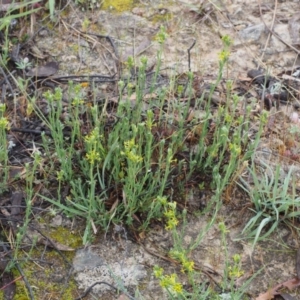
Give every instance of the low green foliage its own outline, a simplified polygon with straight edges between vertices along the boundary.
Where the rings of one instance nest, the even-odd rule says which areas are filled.
[[[228,230],[223,222],[218,223],[222,242],[221,248],[224,253],[224,269],[223,280],[219,284],[219,293],[215,293],[212,289],[208,288],[201,276],[204,275],[190,258],[193,249],[197,248],[208,231],[215,222],[217,216],[218,208],[215,209],[211,220],[203,230],[198,233],[198,237],[188,245],[185,244],[183,239],[187,225],[186,218],[186,210],[184,210],[181,216],[177,216],[176,203],[172,202],[168,202],[165,197],[159,200],[161,201],[166,221],[166,229],[172,231],[173,243],[173,247],[169,252],[169,256],[181,266],[181,273],[180,277],[175,273],[167,275],[162,267],[154,266],[154,275],[159,281],[160,287],[166,291],[170,299],[214,299],[218,300],[227,299],[250,299],[246,294],[246,289],[250,281],[245,282],[244,285],[237,289],[234,282],[244,274],[241,264],[241,255],[235,254],[232,258],[228,257],[227,248],[227,238]],[[180,230],[177,225],[180,217],[182,220],[183,225]],[[187,290],[180,281],[185,280],[185,286],[189,287]],[[252,280],[257,273],[250,279]]]
[[[47,175],[56,173],[59,189],[67,183],[71,185],[71,193],[65,203],[52,199],[46,199],[61,208],[70,216],[78,215],[87,218],[87,226],[84,238],[84,244],[90,239],[92,226],[98,224],[105,228],[112,222],[117,223],[124,221],[130,226],[138,213],[142,218],[141,228],[146,229],[151,219],[161,217],[161,203],[155,199],[163,197],[171,182],[173,173],[181,174],[187,162],[176,158],[179,152],[189,149],[185,142],[186,126],[189,105],[183,102],[174,103],[168,102],[168,106],[165,110],[166,91],[164,87],[160,90],[154,88],[159,72],[159,63],[150,89],[151,93],[155,91],[159,96],[148,100],[147,109],[143,98],[145,94],[147,59],[142,57],[137,80],[133,83],[129,80],[119,82],[119,102],[115,115],[116,121],[111,128],[106,129],[107,120],[103,108],[100,112],[99,105],[95,103],[88,108],[84,102],[84,89],[79,85],[69,84],[69,106],[63,108],[62,92],[58,87],[54,93],[48,92],[44,94],[49,104],[49,115],[47,119],[36,109],[51,131],[51,138],[43,136],[43,145],[48,157],[54,158],[47,164]],[[198,151],[190,154],[189,173],[186,180],[197,170],[207,173],[212,179],[211,185],[216,191],[215,201],[219,202],[220,195],[239,164],[243,162],[243,155],[247,157],[253,150],[257,141],[249,146],[246,153],[242,155],[242,150],[247,144],[247,133],[243,133],[244,126],[248,121],[249,114],[235,119],[233,113],[241,100],[234,95],[224,106],[220,106],[217,114],[214,134],[208,144],[207,137],[211,120],[210,101],[205,104],[206,115],[201,124],[203,129],[199,138]],[[220,60],[220,75],[226,65],[228,57],[227,45],[225,40],[223,54]],[[114,204],[108,212],[105,208],[106,203],[113,193],[115,195]],[[80,127],[84,113],[88,116],[86,125],[87,133],[83,133]],[[157,36],[157,40],[163,46],[166,35],[163,29]],[[64,132],[67,127],[72,129],[67,139]],[[192,74],[188,74],[190,80],[186,88],[191,89]],[[173,113],[180,111],[179,119],[175,121]],[[133,61],[128,59],[128,68],[133,67]],[[64,109],[66,120],[60,120]],[[222,78],[221,74],[210,93]],[[226,84],[231,93],[231,83]],[[162,47],[157,56],[161,57]],[[191,121],[189,127],[196,126]],[[165,136],[158,140],[157,135]],[[204,99],[198,99],[200,105]],[[122,93],[126,87],[127,93]],[[156,117],[154,110],[159,113]],[[227,163],[223,164],[226,156]],[[131,100],[134,95],[135,101]]]
[[[268,165],[262,162],[265,170],[262,174],[258,175],[254,163],[249,170],[253,182],[253,186],[250,186],[245,180],[241,178],[241,187],[249,194],[253,207],[250,209],[254,212],[254,216],[249,220],[244,229],[243,232],[248,238],[254,238],[253,245],[253,249],[257,241],[264,239],[277,229],[280,223],[284,223],[289,226],[293,226],[295,220],[299,218],[300,214],[300,197],[297,196],[295,184],[296,179],[293,170],[293,165],[287,174],[282,181],[281,168],[280,164],[274,170]]]
[[[208,99],[204,100],[203,96],[196,100],[195,107],[204,107],[204,116],[200,120],[195,118],[187,123],[191,99],[193,95],[192,88],[193,74],[189,73],[186,88],[188,101],[168,101],[166,96],[174,90],[167,91],[167,87],[157,88],[156,84],[159,74],[164,42],[168,36],[162,27],[156,38],[161,47],[157,54],[158,62],[149,87],[149,81],[146,77],[147,57],[141,57],[138,75],[134,81],[130,77],[119,82],[119,101],[114,116],[114,123],[111,125],[111,115],[107,114],[106,109],[109,98],[102,106],[95,102],[89,105],[85,102],[86,92],[84,87],[69,82],[68,93],[64,95],[62,89],[56,88],[53,92],[49,90],[43,95],[49,105],[47,116],[36,106],[36,99],[28,97],[27,114],[35,113],[48,128],[50,134],[42,133],[42,142],[37,153],[33,153],[34,166],[37,160],[40,167],[40,172],[44,182],[56,181],[58,186],[57,199],[42,197],[64,211],[70,217],[79,216],[88,220],[83,240],[85,245],[92,237],[91,230],[98,225],[107,229],[110,223],[124,223],[131,225],[139,217],[140,229],[146,229],[152,219],[162,217],[161,202],[156,200],[172,192],[174,184],[178,186],[178,192],[184,188],[184,184],[198,171],[211,178],[211,188],[216,192],[210,203],[220,207],[220,196],[235,170],[249,157],[257,145],[262,128],[261,126],[255,141],[249,144],[246,131],[251,109],[247,107],[244,115],[234,116],[242,98],[232,94],[232,82],[227,82],[227,100],[224,105],[220,105],[215,116],[211,116],[211,96],[222,78],[222,74],[228,63],[230,40],[224,37],[224,49],[220,55],[220,65],[219,76],[211,88]],[[197,141],[194,147],[186,142],[188,130],[191,134],[200,124],[201,130],[196,135]],[[66,199],[60,199],[62,187],[70,186],[70,193]],[[180,159],[179,153],[189,152],[189,159]],[[133,59],[129,58],[127,64],[128,69],[134,68]],[[145,101],[144,96],[147,89],[153,97]],[[7,165],[7,158],[3,157],[3,166]],[[28,175],[35,171],[26,168]],[[178,174],[187,174],[183,180]],[[67,97],[68,101],[64,102],[63,97]]]
[[[28,10],[24,12],[12,14],[12,11],[15,11],[14,7],[14,3],[12,3],[12,8],[7,10],[6,14],[2,17],[0,19],[0,31],[3,32],[4,38],[4,42],[2,46],[1,44],[0,63],[0,67],[5,68],[6,68],[7,64],[9,60],[9,48],[10,40],[8,37],[9,28],[13,19],[16,19],[24,17],[29,15],[39,10],[39,8],[35,9]],[[39,0],[35,0],[31,1],[27,1],[23,3],[18,3],[16,8],[20,9],[24,8],[39,2]]]
[[[188,81],[185,87],[181,86],[175,87],[175,79],[171,78],[169,86],[158,87],[162,57],[167,34],[163,26],[155,38],[160,45],[157,55],[157,65],[149,81],[147,70],[147,57],[142,57],[138,65],[134,64],[133,58],[129,58],[126,65],[129,71],[138,68],[138,75],[131,77],[122,77],[118,84],[118,103],[113,111],[106,110],[110,99],[101,104],[96,100],[86,102],[87,92],[84,86],[70,82],[66,93],[60,88],[46,91],[43,96],[47,103],[47,112],[41,110],[37,103],[37,99],[26,94],[27,81],[16,79],[20,88],[27,97],[26,112],[29,117],[32,113],[48,128],[41,136],[40,144],[33,146],[31,157],[32,161],[25,166],[26,201],[25,220],[17,236],[16,243],[17,249],[20,244],[28,226],[33,197],[39,196],[70,217],[78,216],[86,220],[86,227],[83,236],[83,244],[91,243],[94,229],[100,227],[107,230],[111,223],[117,224],[124,223],[129,226],[138,226],[140,230],[146,230],[153,219],[165,219],[166,229],[172,231],[174,244],[168,255],[181,265],[183,273],[187,276],[192,292],[186,291],[178,276],[174,274],[165,275],[160,267],[155,267],[155,276],[171,298],[188,299],[205,299],[214,293],[204,284],[197,284],[201,274],[195,271],[194,264],[189,255],[201,242],[204,236],[215,222],[217,214],[221,206],[221,195],[233,175],[245,161],[249,159],[257,145],[264,125],[265,115],[261,117],[259,130],[254,141],[250,142],[248,138],[248,131],[251,106],[246,106],[242,113],[240,109],[243,99],[233,93],[233,82],[226,80],[226,103],[220,103],[213,116],[211,108],[212,96],[223,78],[223,74],[227,67],[231,42],[227,36],[223,37],[224,47],[219,56],[219,74],[207,95],[194,99],[193,88],[193,73],[187,73]],[[173,198],[174,190],[179,194],[183,192],[186,184],[196,173],[204,175],[207,187],[215,192],[208,206],[212,213],[211,220],[190,245],[183,245],[183,237],[186,221],[184,209],[182,218],[177,216],[176,203]],[[225,299],[230,294],[231,299],[243,299],[244,287],[237,292],[234,287],[233,280],[242,275],[240,257],[229,258],[226,251],[226,263],[222,290],[227,291],[224,296],[216,294],[214,299]],[[7,151],[0,151],[1,180],[0,187],[3,192],[8,186],[9,163]],[[35,182],[43,182],[45,189],[54,183],[57,187],[57,194],[52,198],[35,194],[34,188]],[[8,127],[8,120],[5,114],[6,108],[3,104],[0,108],[0,145],[7,145],[6,131]],[[201,107],[203,114],[200,118],[189,118],[191,100],[195,100],[195,109]],[[226,249],[226,226],[221,222],[220,229],[223,245]],[[257,218],[248,222],[246,229],[253,229],[260,217],[259,213]],[[6,66],[8,57],[7,51],[3,51],[2,64]],[[256,230],[255,243],[266,221]],[[182,220],[184,229],[179,233],[178,224]],[[69,191],[68,196],[61,197],[66,186]],[[266,205],[260,203],[256,208],[264,210]],[[189,134],[195,138],[193,142],[187,142]],[[23,70],[27,65],[21,62],[18,67]],[[54,1],[49,1],[52,16]],[[271,217],[278,221],[279,211]],[[183,102],[180,98],[183,94],[188,96]],[[168,95],[174,95],[171,102]]]

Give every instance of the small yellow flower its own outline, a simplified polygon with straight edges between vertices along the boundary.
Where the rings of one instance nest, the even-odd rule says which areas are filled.
[[[219,60],[222,62],[226,62],[228,59],[230,55],[230,52],[227,50],[222,50],[219,54]]]
[[[157,278],[161,278],[163,276],[163,272],[164,272],[163,268],[156,266],[154,266],[154,276]]]
[[[194,269],[194,262],[192,261],[187,260],[182,262],[183,270],[183,271],[192,272]]]
[[[73,107],[74,106],[78,106],[84,104],[84,100],[78,97],[75,97],[72,102]]]
[[[172,274],[168,276],[169,278],[170,283],[172,286],[176,283],[177,275],[176,274]]]
[[[8,129],[9,127],[9,123],[7,119],[8,118],[2,117],[0,119],[0,129]]]
[[[92,150],[90,151],[86,154],[86,158],[89,162],[89,163],[93,165],[96,161],[100,161],[101,159],[100,155],[96,150]]]
[[[124,142],[124,146],[126,150],[130,150],[135,147],[135,143],[134,139],[132,139]]]
[[[176,218],[176,214],[174,210],[167,210],[164,212],[164,216],[169,219],[171,219]]]
[[[163,288],[168,289],[171,293],[176,294],[180,294],[183,292],[183,288],[181,284],[177,281],[177,276],[178,275],[174,274],[163,276],[161,271],[160,281],[160,286]],[[160,272],[162,269],[158,267],[155,267],[158,272]]]
[[[166,230],[171,230],[175,228],[177,227],[175,226],[177,226],[179,222],[176,218],[171,218],[173,219],[170,219],[167,221]]]
[[[182,294],[183,292],[183,288],[181,284],[179,283],[175,283],[173,286],[173,288],[174,292],[178,294]]]
[[[137,155],[132,151],[126,153],[127,158],[133,162],[141,162],[143,159],[141,156]]]
[[[95,145],[100,142],[103,137],[103,136],[99,134],[99,129],[100,128],[96,127],[85,137],[85,142],[90,145]]]
[[[124,145],[125,151],[121,151],[121,155],[123,155],[127,157],[130,161],[137,163],[142,161],[143,160],[142,156],[136,154],[136,150],[137,146],[135,144],[135,140],[133,139],[130,140],[126,141],[125,140]]]
[[[231,267],[230,265],[229,270],[229,276],[232,278],[237,278],[241,277],[244,273],[244,271],[239,268],[241,267],[237,266],[233,266]]]
[[[160,281],[160,286],[163,288],[168,288],[170,287],[170,283],[168,277],[166,276],[167,277],[163,277]]]

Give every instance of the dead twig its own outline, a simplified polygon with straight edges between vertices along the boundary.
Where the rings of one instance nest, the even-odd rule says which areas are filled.
[[[196,40],[197,39],[194,39],[192,45],[189,47],[187,51],[188,51],[188,62],[189,72],[191,72],[191,57],[190,53],[191,49],[195,46]]]
[[[270,29],[273,31],[275,20],[277,9],[278,0],[275,0],[275,5],[274,12],[271,25]],[[271,36],[272,36],[272,32],[269,32],[267,40],[261,56],[261,61],[263,61],[264,55],[270,40]],[[262,20],[263,18],[262,12],[261,8],[261,5],[259,6],[260,10],[260,16]]]

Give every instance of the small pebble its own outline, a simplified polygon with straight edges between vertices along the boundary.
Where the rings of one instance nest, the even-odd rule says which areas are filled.
[[[293,112],[290,117],[291,122],[295,123],[296,124],[300,123],[299,116],[297,112]]]

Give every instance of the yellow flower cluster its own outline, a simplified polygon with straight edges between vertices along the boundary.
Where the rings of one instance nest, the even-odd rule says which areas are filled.
[[[84,104],[84,100],[81,98],[76,96],[72,101],[72,105],[74,106],[78,106]]]
[[[154,268],[154,276],[159,279],[160,286],[175,296],[183,295],[185,291],[183,290],[182,283],[178,282],[176,274],[166,275],[163,274],[164,270],[156,265]],[[161,203],[164,210],[164,215],[167,220],[166,230],[175,229],[178,224],[178,220],[176,216],[176,202],[168,202],[166,197],[159,196],[156,200]],[[182,267],[182,271],[183,273],[187,272],[189,276],[194,273],[194,263],[192,260],[188,259],[187,255],[185,251],[181,249],[177,250],[174,249],[169,252],[170,257],[179,261]]]
[[[227,50],[222,50],[219,54],[219,61],[224,62],[226,62],[228,59],[230,55],[230,52]]]
[[[227,62],[228,58],[229,58],[230,54],[229,48],[232,43],[232,41],[229,36],[225,35],[222,39],[224,45],[224,49],[219,53],[219,59],[220,63],[224,63]]]
[[[101,160],[101,156],[100,156],[99,152],[98,152],[94,149],[92,150],[91,150],[86,154],[86,158],[92,165],[95,164],[96,161],[100,161]]]
[[[162,197],[160,200],[162,204],[163,204],[165,209],[164,216],[166,217],[167,221],[166,229],[169,230],[175,229],[179,222],[176,216],[176,202],[169,202],[161,201],[165,198]],[[183,251],[173,250],[171,251],[170,252],[170,256],[180,262],[182,266],[182,272],[192,272],[194,269],[194,262],[188,259],[186,255]]]
[[[171,250],[170,253],[169,253],[172,258],[177,260],[181,263],[182,267],[182,270],[181,270],[183,273],[187,271],[187,272],[191,272],[194,271],[194,261],[188,259],[186,255],[187,254],[183,252],[185,251]]]
[[[241,256],[239,254],[235,254],[234,256],[233,254],[233,262],[234,262],[233,266],[230,266],[229,269],[229,276],[232,278],[237,278],[241,277],[244,273],[244,272],[241,268]]]
[[[87,144],[93,145],[97,144],[97,143],[101,137],[100,135],[99,137],[99,130],[97,127],[93,129],[89,135],[85,137],[85,140]]]
[[[0,119],[0,129],[8,129],[9,127],[9,123],[7,119],[8,118],[2,117]]]
[[[230,277],[235,279],[241,277],[244,273],[244,271],[239,268],[241,267],[237,266],[230,266],[229,269],[229,275]]]
[[[160,280],[160,285],[161,287],[166,289],[172,293],[173,294],[181,294],[183,293],[183,289],[182,284],[177,281],[177,275],[175,274],[167,275],[163,275],[163,269],[157,266],[155,266],[154,269],[154,276]]]
[[[137,147],[135,143],[134,139],[130,139],[132,140],[125,141],[124,144],[125,151],[122,151],[121,154],[122,155],[126,156],[130,161],[137,163],[137,162],[141,162],[143,159],[142,157],[136,154]]]
[[[96,126],[91,133],[87,136],[85,138],[86,145],[88,150],[86,155],[86,159],[90,164],[94,165],[97,161],[101,161],[102,157],[103,157],[105,152],[101,142],[102,135],[99,134],[99,130]]]
[[[167,210],[164,214],[167,219],[167,223],[166,228],[167,230],[171,230],[175,228],[178,224],[178,218],[177,220],[176,215],[174,211],[172,210]]]
[[[166,217],[167,221],[166,229],[169,230],[171,230],[177,227],[179,221],[178,220],[176,217],[176,202],[170,202],[166,204],[170,207],[169,208],[165,208],[164,216]]]

